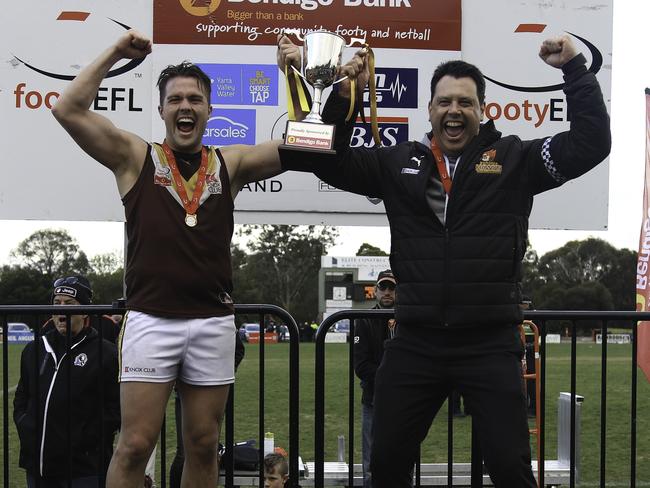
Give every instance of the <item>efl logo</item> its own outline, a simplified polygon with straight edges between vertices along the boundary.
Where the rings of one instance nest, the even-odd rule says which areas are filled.
[[[379,134],[382,146],[394,146],[403,142],[408,141],[408,117],[378,117]],[[368,148],[376,146],[373,139],[371,126],[368,119],[368,123],[360,123],[360,119],[357,119],[357,123],[354,128],[350,144],[350,147],[364,147]]]
[[[254,145],[256,140],[255,135],[256,111],[251,109],[226,109],[218,108],[213,112],[217,114],[209,119],[203,137],[203,144],[221,146],[233,144],[243,144]]]
[[[211,64],[205,63],[198,66],[211,78],[211,103],[222,105],[249,105],[278,106],[278,70],[276,65]]]
[[[376,78],[377,106],[380,108],[418,108],[418,70],[414,68],[376,68]],[[364,106],[369,107],[369,89],[364,90]]]
[[[70,81],[76,77],[77,73],[70,74],[48,71],[28,63],[15,54],[16,59],[30,69],[45,76],[56,79]],[[91,14],[90,12],[68,11],[62,11],[59,15],[56,20],[64,22],[83,22],[86,26],[85,22]],[[114,77],[132,70],[143,62],[144,58],[139,59],[134,59],[122,66],[115,67],[107,72],[104,79]],[[107,19],[128,31],[131,27],[118,21],[111,19]]]

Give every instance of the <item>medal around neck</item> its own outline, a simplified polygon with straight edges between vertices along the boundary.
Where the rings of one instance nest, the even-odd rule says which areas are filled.
[[[186,214],[185,220],[185,224],[189,227],[194,227],[197,225],[198,221],[196,214]]]

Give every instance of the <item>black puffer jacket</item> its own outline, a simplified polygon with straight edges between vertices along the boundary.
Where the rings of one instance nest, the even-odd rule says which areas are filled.
[[[400,326],[462,327],[521,323],[520,298],[521,262],[526,250],[528,223],[534,195],[553,188],[592,169],[608,155],[611,144],[609,119],[598,82],[593,74],[587,71],[584,57],[579,55],[564,66],[565,85],[564,89],[571,118],[570,130],[550,137],[524,141],[515,136],[502,137],[491,121],[482,125],[480,131],[464,151],[454,177],[444,225],[436,216],[427,201],[425,193],[432,176],[439,182],[439,175],[429,147],[418,142],[408,142],[385,148],[355,148],[341,147],[351,128],[339,121],[336,132],[338,156],[336,163],[314,165],[314,172],[321,179],[338,188],[384,200],[391,231],[391,267],[397,279],[396,319]]]
[[[354,332],[354,367],[355,373],[361,381],[362,393],[362,397],[361,402],[366,405],[373,406],[374,386],[376,373],[383,357],[384,349],[384,342],[392,337],[388,323],[390,319],[376,318],[374,319],[369,318],[356,320]],[[381,309],[380,305],[376,305],[373,309]]]
[[[72,340],[71,359],[65,352],[65,338],[54,329],[40,338],[37,348],[35,342],[29,343],[21,354],[21,376],[16,390],[14,402],[14,419],[20,439],[20,452],[19,465],[29,471],[44,476],[68,476],[68,460],[71,456],[72,478],[103,474],[106,467],[99,464],[102,416],[105,440],[110,439],[119,426],[120,420],[117,349],[115,345],[105,340],[101,342],[95,329],[87,328]],[[71,453],[67,450],[67,436],[68,414],[70,415]],[[68,376],[70,372],[71,399],[68,404]],[[102,356],[100,364],[100,348]]]

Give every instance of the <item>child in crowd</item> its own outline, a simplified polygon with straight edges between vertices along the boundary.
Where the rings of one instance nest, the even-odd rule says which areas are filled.
[[[286,458],[281,454],[276,452],[267,454],[264,458],[264,488],[283,488],[287,486],[287,482],[289,477],[288,472],[288,464]]]

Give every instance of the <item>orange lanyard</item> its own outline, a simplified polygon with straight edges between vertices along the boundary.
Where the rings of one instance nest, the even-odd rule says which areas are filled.
[[[176,163],[174,154],[165,141],[162,146],[167,158],[167,162],[171,170],[176,187],[177,192],[180,198],[186,213],[185,222],[187,226],[192,227],[196,226],[198,222],[196,214],[199,205],[199,201],[205,183],[208,163],[208,157],[206,148],[202,145],[201,158],[201,163],[198,172],[197,180],[191,201],[189,199],[179,171]]]
[[[434,135],[432,133],[431,142],[431,150],[433,154],[441,179],[442,184],[446,194],[449,195],[451,191],[452,181],[447,170],[446,163],[441,151],[436,142]]]

